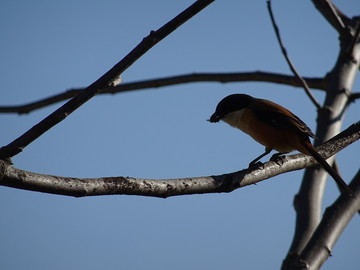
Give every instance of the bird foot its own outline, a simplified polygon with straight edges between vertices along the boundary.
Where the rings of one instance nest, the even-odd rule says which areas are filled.
[[[263,169],[264,167],[264,163],[260,161],[255,161],[257,162],[251,162],[249,165],[248,169],[255,169],[259,168]]]
[[[270,159],[270,161],[272,161],[279,165],[280,166],[282,166],[284,163],[285,157],[286,156],[281,153],[277,153],[273,155]]]

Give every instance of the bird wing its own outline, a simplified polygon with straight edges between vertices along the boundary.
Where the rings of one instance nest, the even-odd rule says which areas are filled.
[[[261,121],[274,127],[281,129],[289,128],[295,132],[299,134],[305,135],[313,138],[317,138],[316,137],[311,130],[301,119],[291,112],[285,108],[279,105],[272,102],[268,101],[265,106],[262,104],[258,107],[255,113],[257,118]],[[272,104],[280,107],[279,109]]]

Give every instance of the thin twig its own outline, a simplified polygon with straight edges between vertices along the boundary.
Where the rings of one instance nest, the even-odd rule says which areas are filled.
[[[0,159],[10,158],[19,153],[27,146],[51,128],[60,122],[99,92],[110,85],[129,67],[155,45],[207,6],[215,0],[199,0],[193,4],[174,18],[157,30],[152,32],[146,37],[128,54],[112,68],[96,81],[72,99],[48,116],[12,142],[0,149]]]
[[[256,71],[257,72],[223,73],[197,73],[180,75],[134,82],[122,83],[114,87],[109,87],[101,90],[100,94],[112,94],[141,89],[148,89],[180,84],[195,82],[218,82],[222,83],[235,82],[254,81],[269,82],[290,85],[300,87],[302,86],[300,81],[294,76],[272,73],[268,72]],[[9,106],[0,106],[0,113],[12,113],[25,114],[33,111],[71,98],[77,95],[79,92],[84,90],[82,87],[77,89],[71,89],[61,93],[40,100],[25,104]],[[316,89],[325,90],[325,82],[323,78],[305,78],[311,87]]]
[[[290,68],[294,75],[298,78],[302,85],[306,93],[314,105],[315,105],[318,111],[321,107],[321,105],[320,105],[312,94],[310,89],[307,83],[300,75],[297,71],[291,60],[283,43],[280,34],[279,29],[275,21],[271,6],[271,2],[272,1],[268,0],[267,3],[268,10],[270,15],[271,21],[276,34],[277,39],[281,48],[281,50]]]

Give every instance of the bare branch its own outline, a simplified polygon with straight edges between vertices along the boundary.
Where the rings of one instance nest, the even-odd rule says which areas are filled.
[[[52,96],[36,101],[33,102],[20,105],[0,106],[0,113],[9,113],[26,114],[36,110],[53,104],[73,98],[81,92],[85,90],[85,88],[80,88],[78,89],[71,89],[59,94]],[[105,90],[99,90],[102,91],[98,94],[103,94]]]
[[[272,1],[268,0],[267,3],[268,10],[270,15],[271,21],[277,37],[282,52],[291,70],[301,83],[303,88],[304,88],[305,92],[316,107],[318,110],[322,107],[321,106],[312,94],[310,89],[306,81],[300,76],[290,58],[284,45],[281,38],[279,29],[275,21],[271,6],[271,2]]]
[[[354,102],[358,99],[360,98],[360,92],[356,92],[358,93],[352,93],[349,99],[349,102]]]
[[[354,191],[356,198],[353,198],[344,194],[339,197],[333,204],[332,206],[328,207],[324,214],[323,218],[300,256],[294,256],[291,258],[287,258],[292,265],[287,268],[292,269],[319,269],[325,260],[331,255],[331,251],[341,234],[354,215],[357,213],[360,207],[360,169],[351,182],[350,187]]]
[[[353,42],[353,36],[346,33],[355,33],[353,27],[353,22],[345,21],[343,16],[343,21],[349,29],[340,33],[341,42],[337,60],[334,66],[325,78],[327,87],[325,102],[318,114],[317,120],[318,124],[316,135],[318,139],[315,144],[320,143],[340,131],[344,114],[349,103],[354,82],[359,69],[360,57],[360,44],[357,43],[353,49],[355,53],[351,55],[347,53]],[[327,174],[322,170],[318,170],[311,168],[306,170],[303,179],[299,192],[296,196],[294,202],[296,213],[296,217],[295,234],[286,259],[282,265],[282,269],[292,269],[288,263],[289,258],[295,257],[302,253],[308,244],[321,220],[322,214],[322,200],[327,178]],[[306,269],[314,269],[311,265]],[[316,1],[320,3],[324,1]]]
[[[0,149],[0,159],[10,158],[19,153],[27,146],[51,128],[60,122],[82,105],[103,89],[113,84],[114,81],[117,80],[121,73],[124,71],[142,56],[155,45],[196,14],[213,2],[215,0],[199,0],[193,4],[174,18],[157,30],[153,31],[138,44],[134,49],[112,68],[101,77],[61,107],[34,126],[29,130],[9,144],[1,148]]]
[[[171,196],[179,195],[224,192],[229,192],[245,186],[254,184],[277,175],[287,172],[301,169],[315,165],[316,161],[312,157],[301,154],[295,154],[284,157],[284,162],[280,167],[276,162],[270,161],[264,164],[261,168],[249,169],[227,174],[215,176],[196,177],[177,179],[158,180],[150,179],[139,179],[128,177],[83,178],[83,179],[78,178],[44,175],[25,171],[15,168],[0,160],[0,185],[29,190],[57,194],[80,197],[84,196],[107,195],[115,194],[124,195],[139,195],[165,198]],[[333,139],[318,148],[319,153],[325,158],[329,157],[354,142],[360,138],[360,122],[354,124]]]
[[[342,33],[346,30],[346,26],[349,24],[350,20],[347,16],[340,11],[330,0],[312,0],[313,3],[318,10],[325,18],[338,32],[338,33]]]
[[[127,83],[123,83],[113,87],[108,87],[101,90],[100,94],[113,94],[142,89],[158,88],[173,85],[197,82],[219,82],[221,83],[236,82],[255,81],[276,83],[295,86],[301,86],[301,82],[296,77],[292,76],[260,71],[253,72],[223,73],[198,73],[186,74],[174,76]],[[74,88],[59,94],[33,102],[27,104],[10,106],[0,106],[0,113],[12,113],[25,114],[38,109],[72,98],[85,89],[83,88]],[[323,90],[325,89],[324,78],[306,78],[306,80],[312,88]]]
[[[360,35],[360,17],[357,17],[357,21],[356,19],[355,21],[357,25],[355,29],[354,36],[353,34],[353,39],[349,47],[347,52],[350,58],[354,61],[356,61],[355,51],[356,45],[359,41]]]

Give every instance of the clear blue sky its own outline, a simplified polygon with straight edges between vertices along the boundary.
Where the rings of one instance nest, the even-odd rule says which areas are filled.
[[[76,198],[32,192],[0,187],[0,269],[14,270],[25,269],[135,269],[278,269],[288,249],[293,235],[295,214],[292,205],[293,197],[298,190],[303,171],[283,175],[231,193],[187,196],[164,199],[124,196]],[[158,89],[95,97],[61,123],[41,137],[12,160],[17,168],[47,174],[78,177],[129,176],[160,179],[219,174],[243,169],[263,148],[245,135],[223,124],[210,124],[207,120],[219,100],[230,93],[241,92],[273,100],[289,108],[303,119],[311,128],[315,129],[315,110],[301,89],[264,83],[196,83]],[[87,86],[114,65],[152,30],[158,28],[188,6],[193,1],[17,1],[3,0],[0,4],[0,57],[1,105],[25,103],[58,93],[70,88]],[[233,72],[262,70],[290,74],[275,37],[264,1],[245,1],[229,0],[216,2],[160,43],[122,75],[125,82],[196,72]],[[336,33],[315,9],[310,1],[295,1],[275,0],[273,7],[285,44],[299,72],[305,76],[322,76],[331,69],[337,56],[338,42]],[[343,269],[354,270],[359,268],[360,221],[357,215],[346,229],[323,268],[328,270]],[[0,145],[7,144],[61,105],[57,104],[26,115],[0,115],[1,131]],[[358,154],[360,149],[358,143],[341,152],[338,157],[343,176],[348,181],[359,168]],[[360,6],[357,0],[335,1],[348,16],[360,15]],[[360,108],[356,102],[346,114],[345,127],[359,120]],[[331,178],[326,191],[324,207],[330,204],[339,194]],[[316,97],[322,102],[324,95],[315,90]],[[360,83],[358,79],[354,90],[359,91]]]

